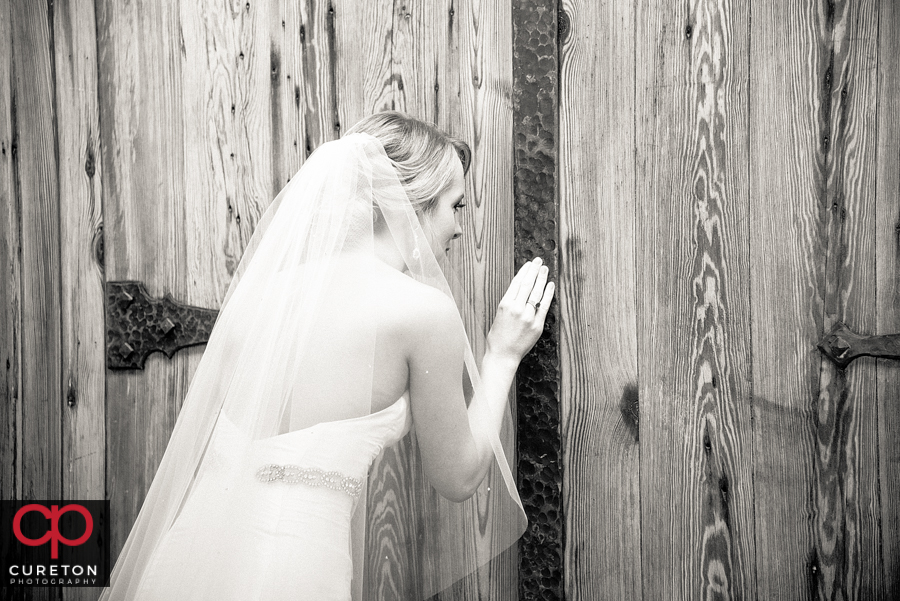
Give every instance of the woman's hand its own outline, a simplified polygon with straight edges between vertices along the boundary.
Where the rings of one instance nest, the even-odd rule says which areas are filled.
[[[493,323],[487,338],[487,351],[501,358],[513,359],[518,363],[537,341],[543,331],[544,321],[554,294],[555,286],[553,282],[547,283],[548,269],[539,257],[532,261],[525,263],[514,278],[500,303]]]

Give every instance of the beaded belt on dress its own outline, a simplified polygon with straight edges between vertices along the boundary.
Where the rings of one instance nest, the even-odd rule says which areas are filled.
[[[297,483],[313,486],[323,486],[346,493],[353,497],[359,496],[362,489],[362,483],[360,479],[347,476],[336,471],[325,471],[315,468],[302,467],[294,465],[283,465],[271,464],[260,468],[256,475],[257,479],[263,482],[283,482],[292,484]]]

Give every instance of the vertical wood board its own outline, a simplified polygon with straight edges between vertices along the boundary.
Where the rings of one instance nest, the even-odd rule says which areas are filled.
[[[21,463],[15,460],[19,428],[17,420],[21,412],[21,284],[21,209],[16,188],[18,139],[16,133],[15,97],[11,4],[5,0],[0,5],[0,307],[4,308],[0,321],[0,394],[3,405],[0,414],[0,459],[0,498],[9,499],[21,498]]]
[[[636,262],[635,225],[635,56],[635,9],[629,5],[566,1],[562,3],[567,26],[561,35],[560,106],[560,318],[561,409],[564,438],[564,479],[566,527],[566,599],[640,599],[642,583],[641,549],[640,428],[637,333],[635,299]]]
[[[857,361],[844,373],[820,355],[814,345],[836,320],[844,321],[854,329],[872,331],[875,317],[873,255],[874,71],[866,65],[874,55],[874,12],[871,4],[838,3],[829,12],[810,5],[763,5],[754,14],[751,59],[751,224],[755,445],[757,449],[755,468],[759,594],[875,599],[875,583],[881,580],[877,547],[877,448],[872,360]]]
[[[17,454],[22,467],[22,499],[60,499],[62,466],[60,385],[61,381],[60,284],[60,218],[54,77],[52,46],[51,14],[45,4],[15,4],[11,15],[17,135],[16,164],[16,190],[21,213],[21,390],[22,406],[17,425],[21,434]]]
[[[639,396],[641,404],[641,512],[643,595],[647,598],[755,598],[755,572],[751,418],[749,407],[750,332],[747,197],[748,136],[746,79],[750,19],[746,5],[699,1],[681,6],[653,2],[642,4],[636,15],[636,179],[638,284],[637,297]]]
[[[79,0],[58,5],[54,15],[54,48],[56,71],[56,100],[58,115],[61,259],[62,341],[63,396],[65,400],[63,440],[63,492],[66,499],[105,498],[105,347],[103,269],[101,252],[103,235],[100,161],[99,118],[97,102],[96,42],[93,0]]]
[[[102,499],[106,497],[105,476],[106,459],[105,402],[105,346],[103,268],[98,252],[103,246],[99,119],[97,100],[97,67],[94,7],[92,0],[57,3],[53,14],[55,81],[59,167],[61,262],[62,399],[62,495],[63,499]],[[100,587],[76,588],[62,587],[63,599],[95,600],[100,593]]]
[[[185,165],[182,101],[183,79],[194,75],[182,73],[183,52],[179,8],[176,3],[121,2],[97,0],[97,41],[100,78],[98,82],[102,156],[102,176],[106,280],[141,280],[153,297],[167,292],[179,300],[188,298],[185,230],[185,176],[197,167]],[[112,557],[117,557],[137,516],[163,454],[189,380],[192,354],[199,356],[199,348],[177,354],[170,360],[157,352],[149,357],[142,372],[107,372],[107,493],[111,503]]]
[[[875,247],[876,328],[873,334],[884,335],[900,333],[900,213],[900,6],[895,2],[882,1],[878,6],[877,95],[875,110],[877,115],[875,218],[876,236]],[[878,360],[876,370],[878,440],[879,444],[878,469],[881,507],[879,544],[882,551],[883,579],[882,599],[900,599],[900,501],[900,430],[900,411],[897,406],[900,395],[900,365],[896,361]]]

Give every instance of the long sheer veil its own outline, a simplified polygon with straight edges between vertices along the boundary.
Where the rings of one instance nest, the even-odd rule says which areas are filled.
[[[188,391],[164,455],[135,524],[113,569],[110,586],[100,599],[132,599],[154,551],[192,493],[192,486],[207,457],[207,446],[219,416],[224,414],[253,441],[320,423],[364,416],[372,411],[372,379],[378,316],[373,314],[354,334],[357,351],[342,357],[334,372],[340,372],[341,400],[307,388],[311,369],[323,369],[317,350],[321,342],[321,323],[335,311],[329,293],[348,259],[375,255],[373,223],[383,218],[408,269],[406,275],[452,296],[444,271],[434,255],[392,163],[378,140],[368,134],[354,133],[319,147],[270,205],[259,222],[229,286],[218,317]],[[525,529],[526,520],[511,471],[514,433],[508,411],[500,434],[486,427],[473,435],[490,438],[496,461],[472,498],[459,504],[440,497],[420,472],[404,479],[418,489],[405,492],[426,501],[416,545],[422,571],[418,588],[425,599],[445,589],[512,545]],[[354,598],[358,598],[363,566],[360,558],[365,542],[365,505],[358,506],[353,528]],[[356,290],[346,294],[359,311],[369,310],[372,290],[365,273],[361,273]],[[475,359],[468,341],[465,347],[465,371],[475,395],[481,388]],[[490,424],[487,414],[477,423]],[[462,317],[458,326],[465,336]]]

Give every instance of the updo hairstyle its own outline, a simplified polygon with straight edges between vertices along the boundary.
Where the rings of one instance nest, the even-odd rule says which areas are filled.
[[[345,135],[353,133],[365,133],[377,138],[381,143],[387,156],[392,160],[409,199],[418,214],[427,213],[433,209],[438,195],[453,182],[453,162],[460,159],[465,174],[469,169],[471,153],[469,146],[463,141],[442,131],[434,125],[417,119],[398,111],[383,111],[364,118],[347,131]]]

